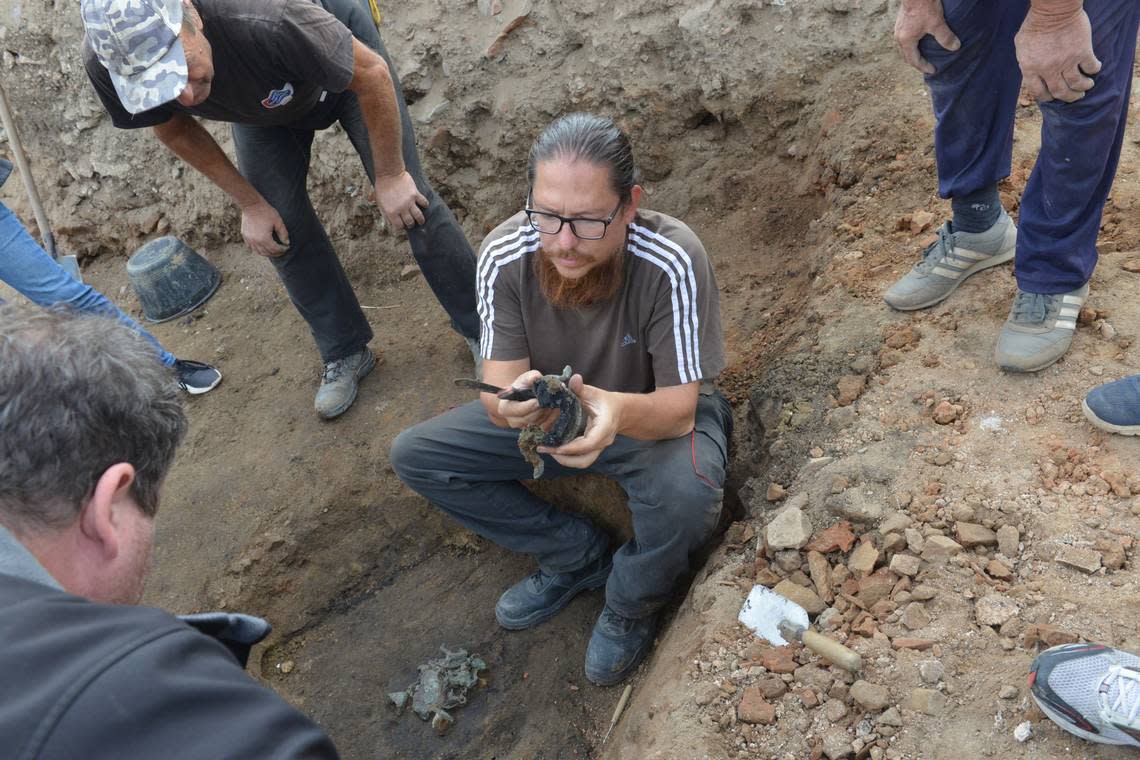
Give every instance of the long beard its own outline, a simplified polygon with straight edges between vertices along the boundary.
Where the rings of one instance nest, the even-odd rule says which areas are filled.
[[[540,250],[538,256],[534,257],[534,270],[543,296],[557,308],[581,308],[606,301],[616,295],[622,285],[624,256],[619,248],[606,261],[593,268],[584,276],[574,279],[566,278],[560,275],[545,250]]]

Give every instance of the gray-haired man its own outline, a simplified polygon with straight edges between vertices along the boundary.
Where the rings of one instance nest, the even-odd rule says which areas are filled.
[[[250,647],[269,631],[263,621],[234,613],[197,615],[181,620],[159,610],[133,606],[140,597],[151,554],[155,514],[163,481],[186,427],[172,372],[154,360],[154,348],[129,328],[106,318],[10,304],[0,305],[0,670],[0,754],[10,758],[139,760],[157,758],[335,758],[337,753],[323,731],[241,670]]]
[[[117,128],[151,127],[164,144],[222,188],[242,209],[242,234],[252,250],[271,259],[293,302],[312,330],[325,367],[315,405],[320,416],[331,419],[347,410],[355,400],[358,381],[374,368],[375,359],[366,345],[374,334],[307,194],[306,181],[314,132],[340,121],[374,185],[375,204],[395,230],[406,230],[414,257],[455,327],[476,354],[479,325],[475,307],[475,256],[454,217],[423,176],[400,86],[369,13],[355,0],[83,0],[81,5],[86,31],[84,62],[89,77]],[[238,169],[193,117],[232,122]]]

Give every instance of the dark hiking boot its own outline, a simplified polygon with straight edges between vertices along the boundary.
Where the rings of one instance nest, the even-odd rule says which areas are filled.
[[[586,652],[585,671],[587,679],[599,686],[615,685],[625,680],[637,667],[647,654],[653,642],[656,624],[656,614],[637,619],[624,617],[613,610],[607,605],[603,610],[595,626]]]
[[[596,560],[576,571],[564,573],[548,573],[540,570],[516,584],[503,593],[495,607],[495,616],[501,626],[509,630],[519,630],[531,627],[549,619],[566,606],[575,596],[583,591],[604,586],[612,568],[612,559],[610,553],[606,552]]]

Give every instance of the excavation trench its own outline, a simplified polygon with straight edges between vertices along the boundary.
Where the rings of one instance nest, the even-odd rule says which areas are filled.
[[[87,280],[129,308],[138,309],[123,272],[124,257],[143,241],[169,230],[208,256],[224,274],[221,290],[194,316],[155,327],[155,334],[181,356],[217,362],[226,376],[221,389],[188,404],[193,427],[167,486],[148,601],[179,612],[223,607],[265,616],[276,628],[251,669],[325,727],[348,758],[594,758],[620,690],[593,688],[581,673],[587,639],[602,604],[601,593],[584,594],[548,624],[517,634],[498,629],[491,611],[500,592],[534,569],[532,559],[507,553],[463,530],[402,485],[388,466],[388,446],[401,429],[471,398],[450,381],[470,371],[470,356],[410,263],[405,243],[377,232],[363,175],[344,135],[332,130],[316,139],[309,187],[376,332],[384,361],[366,382],[352,411],[330,425],[316,419],[311,407],[318,368],[310,337],[268,266],[240,244],[236,215],[217,191],[139,134],[114,130],[100,112],[71,55],[81,36],[78,19],[28,7],[15,43],[24,59],[5,81],[18,104],[62,248],[84,254]],[[837,15],[805,2],[776,6],[742,0],[678,7],[650,0],[615,8],[598,0],[573,5],[506,1],[500,14],[483,15],[483,4],[406,4],[385,9],[385,36],[413,105],[426,170],[475,241],[523,203],[525,154],[536,133],[557,114],[585,109],[613,115],[631,134],[647,191],[645,205],[684,220],[704,242],[717,270],[729,364],[719,384],[735,405],[736,429],[725,504],[739,516],[766,468],[765,427],[783,411],[769,380],[795,387],[797,372],[766,373],[816,328],[805,318],[834,240],[833,225],[821,221],[846,190],[875,183],[867,173],[880,157],[866,155],[876,122],[850,118],[861,102],[850,93],[883,75],[869,54],[886,30],[885,1]],[[655,653],[635,678],[634,728],[605,748],[632,757],[652,743],[654,704],[674,696],[686,654],[714,624],[731,624],[732,612],[699,595],[712,580],[700,569],[668,611]],[[476,653],[490,664],[486,679],[443,737],[411,714],[396,715],[385,694],[406,687],[442,644]],[[579,477],[550,492],[559,504],[599,514],[618,537],[627,521],[619,488]],[[489,55],[487,45],[517,16],[526,16]],[[31,220],[10,182],[3,200]],[[62,74],[26,62],[54,58]],[[44,78],[67,98],[45,96]],[[228,149],[227,129],[210,127]]]

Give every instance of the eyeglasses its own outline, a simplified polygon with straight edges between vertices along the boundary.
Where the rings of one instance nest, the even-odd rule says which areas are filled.
[[[604,237],[609,224],[613,221],[625,201],[620,201],[611,214],[605,219],[598,219],[575,217],[563,217],[559,215],[529,208],[529,196],[527,206],[524,210],[533,229],[537,230],[541,234],[554,235],[560,232],[564,224],[569,224],[573,234],[580,239],[589,240],[596,240]]]

